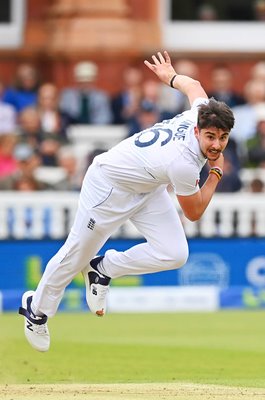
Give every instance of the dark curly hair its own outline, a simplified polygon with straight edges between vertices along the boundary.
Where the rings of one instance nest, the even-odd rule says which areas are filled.
[[[217,101],[212,97],[207,104],[203,104],[199,106],[198,119],[197,125],[199,129],[214,127],[221,129],[225,131],[229,131],[233,128],[235,119],[232,110],[223,102]]]

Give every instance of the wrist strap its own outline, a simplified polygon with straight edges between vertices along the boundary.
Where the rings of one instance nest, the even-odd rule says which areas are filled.
[[[170,81],[170,85],[173,89],[174,88],[173,84],[175,79],[177,75],[176,73],[171,79]]]
[[[209,174],[211,174],[211,173],[216,175],[218,179],[218,180],[222,180],[221,179],[223,175],[223,172],[221,168],[219,167],[212,167],[211,169],[210,167]]]

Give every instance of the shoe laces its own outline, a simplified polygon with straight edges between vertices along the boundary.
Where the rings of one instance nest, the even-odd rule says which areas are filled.
[[[48,330],[47,323],[44,323],[40,325],[36,324],[34,324],[34,329],[35,333],[39,334],[40,335],[44,335],[48,334]],[[41,319],[41,317],[35,316],[33,317],[36,319]],[[33,316],[32,313],[31,316]]]
[[[48,324],[43,324],[41,325],[36,325],[34,328],[35,332],[39,335],[44,335],[48,334],[47,325]]]

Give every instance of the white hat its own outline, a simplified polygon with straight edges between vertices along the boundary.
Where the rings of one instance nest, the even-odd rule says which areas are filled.
[[[80,62],[74,66],[74,76],[76,81],[81,82],[90,82],[94,81],[96,77],[98,72],[98,68],[96,64],[92,62]]]
[[[21,143],[17,145],[14,150],[14,155],[17,160],[22,161],[29,160],[27,159],[31,158],[34,153],[34,152],[33,148],[29,145],[25,143]]]

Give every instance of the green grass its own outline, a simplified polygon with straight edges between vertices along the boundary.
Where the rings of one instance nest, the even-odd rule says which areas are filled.
[[[48,322],[52,340],[50,352],[40,353],[33,350],[25,340],[23,332],[23,318],[15,314],[0,314],[0,384],[34,383],[86,383],[183,382],[218,384],[232,386],[255,387],[265,388],[265,317],[263,312],[234,312],[203,313],[149,314],[110,314],[101,319],[89,314],[68,314],[60,313]]]

